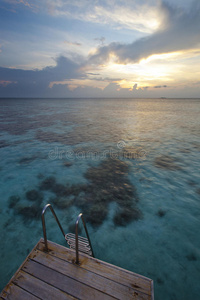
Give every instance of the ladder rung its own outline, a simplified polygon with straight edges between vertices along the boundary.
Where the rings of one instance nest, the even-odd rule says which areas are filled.
[[[71,233],[69,233],[65,235],[65,239],[67,240],[70,239],[74,239],[75,241],[76,237],[75,234]],[[80,236],[78,236],[79,241],[81,241],[89,243],[87,238]]]
[[[89,249],[90,251],[90,248],[88,244],[79,244],[79,247],[82,248]],[[76,243],[72,243],[68,241],[68,245],[72,247],[76,247]]]
[[[90,250],[90,249],[89,245],[85,244],[79,244],[79,247],[83,249],[87,249]],[[76,243],[67,242],[69,243],[67,244],[71,247],[76,247]]]
[[[82,252],[91,256],[92,254],[91,247],[90,247],[88,239],[84,237],[80,236],[78,236],[79,250]],[[75,234],[71,233],[69,233],[65,235],[65,238],[67,242],[70,247],[70,249],[74,249],[75,251],[76,247],[76,238]]]

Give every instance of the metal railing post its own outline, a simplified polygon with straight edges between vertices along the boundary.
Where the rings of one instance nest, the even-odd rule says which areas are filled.
[[[86,234],[90,247],[92,254],[93,258],[94,256],[94,254],[91,243],[87,229],[86,225],[84,221],[83,215],[84,214],[80,213],[76,221],[76,227],[75,231],[76,237],[76,264],[79,264],[79,252],[78,237],[78,226],[80,218],[82,219],[83,224]]]
[[[87,229],[86,224],[84,220],[83,215],[81,216],[84,227],[87,237],[91,250],[92,254],[92,257],[94,257],[94,254],[91,242],[89,236]]]
[[[45,247],[45,251],[48,251],[47,237],[46,230],[45,218],[44,216],[47,208],[49,208],[51,211],[63,235],[65,238],[65,233],[55,213],[52,206],[50,205],[52,204],[46,204],[42,211],[42,221],[43,231],[44,239]]]

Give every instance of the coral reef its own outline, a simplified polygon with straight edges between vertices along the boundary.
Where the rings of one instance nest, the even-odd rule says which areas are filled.
[[[0,140],[0,148],[2,148],[10,146],[10,144],[5,140]]]
[[[31,190],[30,190],[26,192],[26,198],[31,201],[42,201],[43,199],[43,195],[42,193],[37,191],[38,190],[33,189]]]
[[[164,217],[166,215],[166,211],[162,209],[159,209],[156,214],[156,215],[160,217]]]
[[[67,167],[71,167],[73,164],[73,163],[69,161],[65,161],[63,164],[63,166]]]
[[[173,157],[165,155],[161,155],[163,156],[156,157],[154,163],[156,167],[165,169],[173,171],[177,170],[181,170],[181,168],[178,164],[177,166],[177,161]]]
[[[57,197],[53,197],[55,198],[50,198],[50,201],[49,202],[54,206],[52,207],[57,207],[59,209],[66,209],[70,207],[73,203],[73,198],[69,199]]]
[[[196,261],[197,259],[196,255],[193,253],[189,253],[191,254],[186,255],[187,260],[190,261]]]
[[[39,187],[40,190],[51,190],[54,185],[56,184],[56,180],[55,177],[51,176],[46,178],[41,182],[41,183]]]
[[[32,189],[26,192],[25,196],[28,201],[34,202],[34,205],[30,206],[27,201],[27,205],[21,205],[19,196],[13,196],[9,198],[9,207],[14,209],[15,212],[23,217],[25,221],[35,218],[37,219],[41,212],[41,205],[43,198],[43,192],[49,191],[55,195],[48,201],[53,204],[56,208],[64,210],[72,206],[80,208],[86,220],[94,227],[100,226],[106,219],[109,211],[108,207],[111,202],[117,202],[117,208],[113,220],[115,226],[125,226],[129,223],[142,217],[142,212],[137,208],[137,203],[139,200],[136,189],[131,183],[128,177],[129,167],[127,163],[119,159],[115,159],[108,157],[97,166],[88,168],[88,169],[84,175],[88,182],[87,184],[75,184],[71,185],[67,184],[61,184],[57,182],[55,177],[52,176],[44,178],[41,176],[37,177],[42,180],[37,189]]]
[[[196,193],[200,195],[200,188],[197,188],[196,191]]]
[[[57,196],[51,199],[51,201],[58,209],[67,209],[70,205],[74,205],[80,208],[88,222],[95,226],[101,225],[108,215],[108,205],[112,202],[117,202],[119,209],[117,210],[113,221],[116,226],[124,226],[134,220],[139,220],[142,216],[142,214],[136,205],[138,201],[138,196],[135,187],[130,182],[128,175],[129,168],[127,163],[117,159],[112,159],[110,157],[103,161],[96,167],[90,167],[83,176],[88,180],[88,184],[64,185],[57,183],[55,177],[48,177],[43,180],[39,186],[40,190],[48,190],[54,193]]]
[[[18,205],[15,210],[15,212],[19,215],[23,216],[24,221],[26,222],[30,220],[31,219],[39,219],[41,216],[41,210],[36,205],[28,206],[24,206]]]
[[[37,156],[32,156],[28,157],[24,157],[19,160],[19,164],[27,164],[32,162],[37,159]]]
[[[9,197],[8,202],[8,207],[10,208],[14,208],[19,201],[20,201],[20,197],[17,195],[13,195]]]
[[[114,224],[118,226],[124,226],[134,220],[137,220],[143,216],[136,206],[137,201],[138,203],[138,198],[135,187],[131,184],[128,178],[128,174],[129,168],[127,163],[117,159],[108,158],[101,162],[99,166],[89,168],[85,174],[85,176],[90,182],[85,192],[85,205],[81,208],[83,208],[83,213],[87,216],[87,220],[93,225],[99,225],[106,219],[108,212],[108,204],[111,202],[117,202],[119,209],[116,213],[114,217]]]

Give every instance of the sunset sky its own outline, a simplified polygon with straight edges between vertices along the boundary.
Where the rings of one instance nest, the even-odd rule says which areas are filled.
[[[195,97],[200,98],[200,0],[126,0],[120,1],[106,0],[102,1],[98,0],[0,0],[0,97],[135,97],[139,98],[154,97]]]

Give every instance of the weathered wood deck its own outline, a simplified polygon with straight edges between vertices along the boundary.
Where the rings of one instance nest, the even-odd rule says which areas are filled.
[[[48,242],[49,253],[43,252],[44,246],[44,242],[42,238],[34,248],[21,266],[4,289],[0,295],[0,299],[5,299],[18,300],[23,299],[27,300],[46,299],[50,300],[83,299],[97,299],[101,300],[108,299],[154,299],[153,290],[153,282],[152,280],[142,276],[80,253],[80,265],[78,266],[74,263],[75,259],[75,251],[49,241]]]

